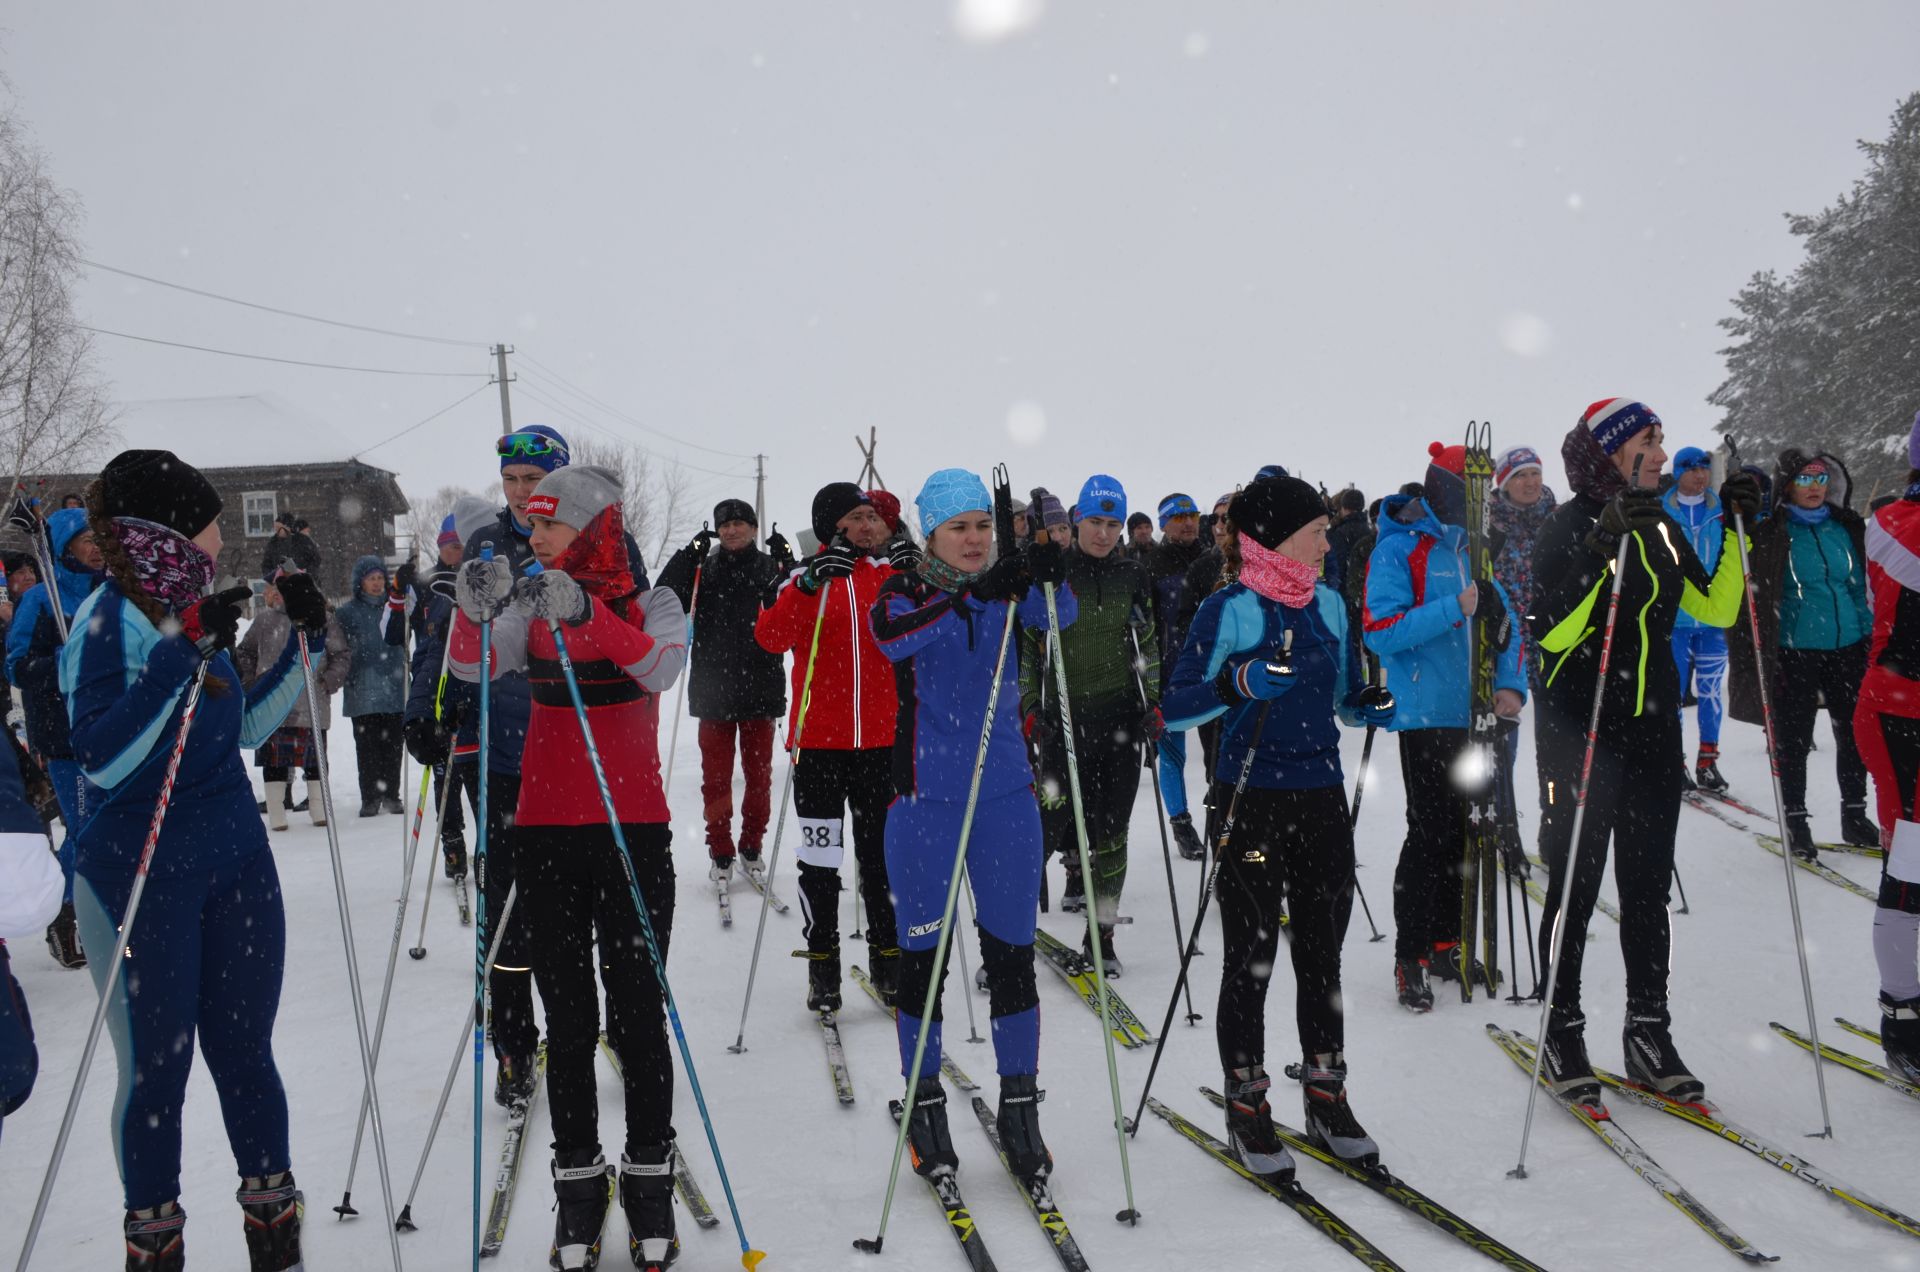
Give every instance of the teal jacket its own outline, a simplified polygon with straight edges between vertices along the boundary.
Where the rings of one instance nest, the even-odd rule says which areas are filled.
[[[1852,646],[1872,631],[1873,619],[1866,588],[1866,563],[1849,525],[1830,514],[1810,522],[1789,509],[1787,524],[1789,542],[1785,573],[1780,592],[1780,646],[1797,650],[1832,650]]]

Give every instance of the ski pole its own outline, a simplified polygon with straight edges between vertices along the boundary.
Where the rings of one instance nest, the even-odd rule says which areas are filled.
[[[831,584],[829,579],[820,590],[805,674],[791,741],[789,766],[784,780],[780,808],[762,887],[762,902],[736,1041],[728,1047],[729,1053],[738,1054],[745,1052],[744,1032],[773,893],[774,872],[777,867],[787,811],[801,754],[802,739],[811,695],[811,687],[823,621]]]
[[[430,789],[431,767],[423,765],[410,837],[402,837],[403,874],[371,1049],[374,1063],[377,1067],[405,923],[422,824]],[[341,1202],[333,1210],[343,1219],[357,1216],[359,1212],[351,1204],[351,1186],[355,1177],[369,1103],[368,1092],[363,1094],[347,1179]],[[441,677],[445,676],[451,648],[450,639],[443,650]],[[403,689],[403,703],[408,699],[408,693]],[[411,678],[403,671],[403,683]]]
[[[478,701],[478,796],[475,809],[476,837],[473,856],[476,974],[472,1019],[472,1104],[473,1108],[472,1239],[473,1266],[477,1269],[482,1239],[482,1159],[481,1134],[483,1103],[483,1054],[489,1004],[487,998],[491,957],[486,935],[487,828],[488,822],[488,769],[490,758],[490,683],[494,673],[492,653],[492,618],[479,623]],[[482,547],[482,560],[492,560],[493,549]]]
[[[1571,833],[1551,935],[1547,983],[1544,989],[1528,1098],[1518,1161],[1507,1177],[1526,1179],[1525,1159],[1539,1090],[1549,1021],[1565,940],[1566,917],[1579,858],[1589,786],[1629,546],[1634,542],[1634,531],[1622,533],[1613,564],[1614,572],[1600,650]],[[1637,489],[1642,460],[1636,456],[1628,489]]]
[[[1157,739],[1147,742],[1143,749],[1142,759],[1150,774],[1156,809],[1156,821],[1161,841],[1173,921],[1172,936],[1176,943],[1176,958],[1180,956],[1184,949],[1179,934],[1183,927],[1180,916],[1164,802],[1158,770]],[[1142,665],[1142,657],[1137,629],[1130,618],[1128,632],[1133,651],[1134,680],[1143,711],[1151,709],[1146,693]],[[1193,1009],[1190,986],[1186,990],[1186,1020],[1191,1028],[1203,1017]]]
[[[84,1086],[132,933],[190,729],[198,707],[210,662],[203,661],[190,682],[180,723],[121,922],[116,945],[102,975],[99,995],[53,1148],[16,1265],[16,1272],[26,1272],[73,1126]]]
[[[1211,845],[1215,857],[1210,866],[1203,865],[1201,894],[1194,923],[1180,964],[1174,991],[1170,998],[1149,1070],[1133,1118],[1126,1123],[1126,1131],[1133,1135],[1137,1132],[1166,1043],[1180,993],[1186,986],[1191,960],[1197,948],[1206,913],[1227,850],[1231,843],[1240,801],[1249,779],[1259,739],[1263,734],[1273,700],[1263,700],[1219,835],[1217,845]]]
[[[913,1056],[908,1072],[886,1193],[877,1234],[872,1238],[855,1238],[854,1249],[878,1255],[883,1247],[898,1179],[899,1168],[914,1107],[931,1021],[939,998],[965,864],[1007,658],[1016,619],[1016,605],[1006,601],[1007,612],[983,719],[982,727],[934,953],[934,964],[923,1003]]]
[[[411,1218],[411,1205],[422,1180],[427,1160],[445,1111],[464,1056],[468,1031],[474,1027],[475,1005],[470,1000],[467,1014],[457,1037],[454,1053],[405,1203],[394,1224],[399,1231],[415,1231],[416,1227]],[[488,952],[489,964],[498,957],[499,944],[517,899],[517,882],[510,887],[501,912],[499,928]]]
[[[680,1016],[665,969],[663,956],[635,873],[627,842],[598,749],[563,631],[558,620],[548,618],[548,626],[575,711],[584,744],[656,978],[721,1181],[741,1249],[741,1262],[750,1272],[766,1257],[764,1252],[750,1246]],[[537,563],[527,572],[538,573]]]
[[[8,525],[27,534],[32,543],[38,568],[54,619],[60,643],[64,646],[69,636],[68,624],[54,569],[54,558],[48,526],[33,509],[38,500],[30,499],[22,490],[8,516]]]
[[[966,954],[964,933],[956,941],[963,992],[962,996],[966,1006],[969,1029],[969,1035],[967,1041],[971,1044],[980,1044],[986,1041],[978,1033],[971,989],[973,983],[969,975]],[[971,885],[969,880],[967,888],[971,901]],[[977,931],[977,917],[974,921]],[[983,965],[982,974],[986,973]]]
[[[1672,871],[1672,878],[1679,895],[1680,903],[1678,914],[1690,914],[1690,909],[1676,863]]]
[[[1795,861],[1792,853],[1779,767],[1775,722],[1756,607],[1757,601],[1751,570],[1743,515],[1737,508],[1734,512],[1734,530],[1739,550],[1750,635],[1755,654],[1756,677],[1761,706],[1787,889],[1804,1000],[1806,1007],[1811,1051],[1824,1128],[1812,1137],[1831,1138],[1833,1133],[1821,1058],[1817,1020],[1795,874]]]
[[[856,857],[855,864],[855,887],[853,891],[853,928],[849,938],[856,941],[864,941],[865,937],[862,929],[861,908],[863,873]]]
[[[1055,584],[1049,582],[1042,584],[1048,617],[1048,630],[1053,642],[1053,667],[1056,677],[1079,859],[1084,885],[1092,903],[1087,906],[1087,923],[1110,1086],[1126,1206],[1115,1218],[1136,1226],[1140,1215],[1135,1204],[1128,1153],[1124,1111],[1120,1091],[1109,993],[1104,966],[1104,946],[1099,933],[1100,900],[1091,863],[1090,845],[1076,757],[1075,738]]]
[[[450,799],[457,798],[456,792],[457,780],[454,770],[454,762],[450,753],[442,767],[444,775],[441,788],[433,842],[439,845],[443,839],[445,821]],[[420,928],[417,944],[409,949],[409,957],[417,961],[426,958],[427,951],[425,943],[428,917],[434,892],[431,869],[423,902]]]
[[[687,627],[687,660],[686,673],[681,680],[673,714],[665,775],[662,784],[663,792],[670,787],[674,763],[677,752],[677,738],[680,721],[684,709],[694,641],[695,622],[704,564],[703,560],[696,564],[690,597]],[[708,528],[703,521],[702,532]]]
[[[1357,824],[1367,776],[1369,772],[1371,753],[1379,726],[1370,723],[1366,728],[1361,757],[1350,814],[1350,834],[1357,831]],[[1376,943],[1385,939],[1375,923],[1358,878],[1357,865],[1352,877],[1355,890],[1372,933],[1369,943]]]

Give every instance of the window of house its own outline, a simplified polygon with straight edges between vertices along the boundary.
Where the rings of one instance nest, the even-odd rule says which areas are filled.
[[[277,508],[277,497],[275,492],[248,492],[243,494],[243,505],[245,520],[245,533],[248,538],[268,537],[272,535]]]

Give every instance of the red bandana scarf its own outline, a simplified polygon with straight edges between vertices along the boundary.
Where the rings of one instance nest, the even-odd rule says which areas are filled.
[[[1237,539],[1242,562],[1237,579],[1259,595],[1291,608],[1304,608],[1312,599],[1319,574],[1318,569],[1263,546],[1242,531]]]

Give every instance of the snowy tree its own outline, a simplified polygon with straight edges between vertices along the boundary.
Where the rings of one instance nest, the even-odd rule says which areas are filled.
[[[1735,437],[1745,459],[1768,463],[1787,445],[1831,450],[1850,465],[1857,489],[1867,495],[1903,486],[1908,467],[1906,443],[1915,411],[1920,408],[1920,92],[1898,105],[1886,141],[1859,143],[1869,169],[1834,205],[1816,214],[1788,216],[1790,232],[1804,240],[1805,259],[1784,282],[1770,270],[1756,275],[1733,301],[1738,314],[1720,323],[1738,342],[1723,350],[1729,376],[1708,399],[1726,411],[1719,428]]]
[[[478,493],[464,486],[446,485],[441,487],[430,496],[408,496],[409,510],[405,526],[416,554],[427,564],[437,560],[437,538],[441,524],[461,497]],[[488,494],[481,497],[497,498],[497,494]]]
[[[571,462],[609,468],[621,475],[623,491],[623,512],[626,528],[640,547],[651,572],[655,572],[681,540],[690,537],[698,522],[691,496],[692,481],[687,471],[677,461],[658,466],[657,457],[637,445],[588,439],[576,442],[571,449]]]

